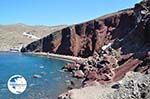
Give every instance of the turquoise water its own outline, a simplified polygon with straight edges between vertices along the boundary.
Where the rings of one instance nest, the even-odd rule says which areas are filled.
[[[48,59],[47,57],[42,57],[24,54],[18,53],[0,53],[0,99],[57,99],[57,96],[61,93],[65,91],[67,87],[66,80],[69,80],[71,77],[67,73],[60,71],[62,67],[63,66],[64,66],[66,62],[64,61],[52,59]],[[13,75],[19,75],[17,74],[24,76],[27,81],[27,89],[21,94],[17,95],[13,94],[8,90],[7,86],[7,82],[9,78]],[[40,78],[34,78],[33,75],[35,74],[43,76]]]

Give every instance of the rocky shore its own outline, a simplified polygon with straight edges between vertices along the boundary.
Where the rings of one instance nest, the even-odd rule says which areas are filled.
[[[70,90],[69,91],[62,94],[57,98],[60,99],[149,99],[150,97],[150,92],[149,94],[150,88],[150,75],[145,75],[140,73],[132,72],[128,72],[125,77],[121,80],[117,82],[110,84],[104,85],[98,84],[100,85],[86,87],[78,89],[74,89]]]
[[[150,97],[149,90],[150,92],[150,79],[149,81],[150,73],[150,68],[149,64],[150,60],[149,59],[150,55],[149,46],[148,36],[150,32],[148,28],[149,27],[150,17],[149,10],[150,12],[150,1],[143,1],[140,3],[135,5],[134,12],[133,14],[136,16],[136,23],[135,27],[131,30],[129,35],[126,36],[120,40],[116,40],[105,45],[101,47],[101,50],[97,52],[95,51],[92,56],[81,62],[82,61],[77,61],[74,63],[67,64],[64,68],[66,70],[70,72],[72,72],[73,77],[80,78],[84,79],[83,80],[82,84],[84,88],[71,90],[59,96],[59,99],[113,99],[149,99]],[[136,38],[138,39],[135,44],[136,46],[132,45],[135,47],[130,46],[129,48],[124,47],[128,45],[120,45],[124,42],[128,43],[131,42],[127,40],[134,40],[132,39],[128,39],[133,36],[131,35],[140,35],[140,36]],[[144,43],[143,48],[139,48],[141,42],[143,45]],[[132,73],[129,71],[139,72],[141,73]],[[139,30],[142,33],[138,34]],[[142,39],[142,43],[141,41],[139,42],[140,39]],[[131,47],[135,49],[129,49]],[[145,35],[147,36],[145,39]],[[141,17],[141,19],[138,18]],[[106,86],[104,87],[101,86]]]
[[[150,93],[149,95],[150,87],[150,81],[149,77],[150,71],[150,0],[144,0],[139,3],[135,4],[134,8],[122,10],[118,12],[111,14],[86,22],[67,27],[59,31],[53,33],[47,36],[28,45],[20,50],[23,52],[37,52],[52,53],[62,55],[68,55],[72,56],[86,58],[84,59],[74,60],[74,62],[66,64],[63,68],[66,71],[71,72],[72,76],[82,80],[82,87],[84,88],[78,89],[73,89],[59,96],[59,99],[150,99]],[[68,58],[65,56],[61,56],[65,58],[63,59]],[[57,55],[54,56],[58,57]]]

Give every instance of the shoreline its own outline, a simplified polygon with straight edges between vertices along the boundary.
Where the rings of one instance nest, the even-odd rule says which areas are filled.
[[[74,62],[82,60],[86,60],[88,58],[75,57],[76,56],[63,55],[50,53],[40,52],[26,52],[24,53],[15,51],[11,51],[7,50],[9,51],[0,51],[0,53],[4,53],[2,52],[7,53],[15,53],[28,54],[36,55],[41,56],[45,56],[45,57],[54,59],[63,60],[69,62]]]
[[[38,52],[34,53],[32,53],[30,54],[36,55],[45,56],[49,58],[55,59],[62,60],[70,62],[74,62],[82,60],[86,60],[86,58],[76,57],[75,56],[63,55],[50,53]]]

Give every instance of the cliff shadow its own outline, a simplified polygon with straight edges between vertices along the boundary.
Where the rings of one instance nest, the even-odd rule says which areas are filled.
[[[62,34],[61,42],[59,47],[58,48],[56,52],[58,54],[71,55],[73,55],[73,53],[70,48],[71,46],[71,32],[69,27],[63,29],[61,34]]]
[[[43,38],[42,45],[42,51],[45,52],[52,52],[52,50],[54,47],[53,42],[52,44],[53,39],[53,35],[51,34],[48,36]]]

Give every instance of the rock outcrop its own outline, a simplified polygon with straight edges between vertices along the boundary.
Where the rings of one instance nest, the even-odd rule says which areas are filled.
[[[114,82],[119,80],[124,77],[124,76],[127,72],[132,71],[140,72],[146,74],[150,73],[150,44],[149,39],[150,39],[149,35],[150,31],[149,32],[150,12],[150,2],[148,1],[143,1],[140,3],[135,5],[135,6],[130,13],[121,14],[123,18],[119,19],[119,24],[112,27],[112,19],[108,21],[109,18],[106,18],[105,21],[99,21],[100,27],[101,28],[95,29],[95,33],[97,33],[96,37],[99,37],[96,39],[93,56],[88,58],[88,59],[81,63],[77,62],[67,66],[65,66],[67,70],[72,69],[70,70],[74,72],[77,71],[83,71],[83,72],[85,79],[83,82],[84,87],[85,86],[94,81],[96,81],[102,84],[105,84]],[[110,39],[107,38],[109,33]],[[78,66],[78,68],[74,67]],[[107,31],[110,30],[109,32]]]
[[[135,9],[126,9],[128,10],[124,10],[101,17],[87,22],[71,26],[65,28],[59,31],[53,33],[37,41],[33,42],[22,49],[22,52],[47,52],[60,54],[67,55],[79,56],[83,57],[87,57],[92,56],[94,51],[100,51],[103,46],[109,44],[107,43],[113,42],[118,39],[122,39],[125,36],[131,34],[129,33],[135,26],[135,17],[133,11]]]
[[[60,95],[59,95],[58,99],[149,99],[150,97],[150,92],[149,94],[150,88],[150,75],[144,75],[140,73],[130,72],[121,80],[122,81],[109,85],[101,85],[86,87],[78,89],[73,89],[66,92]]]

